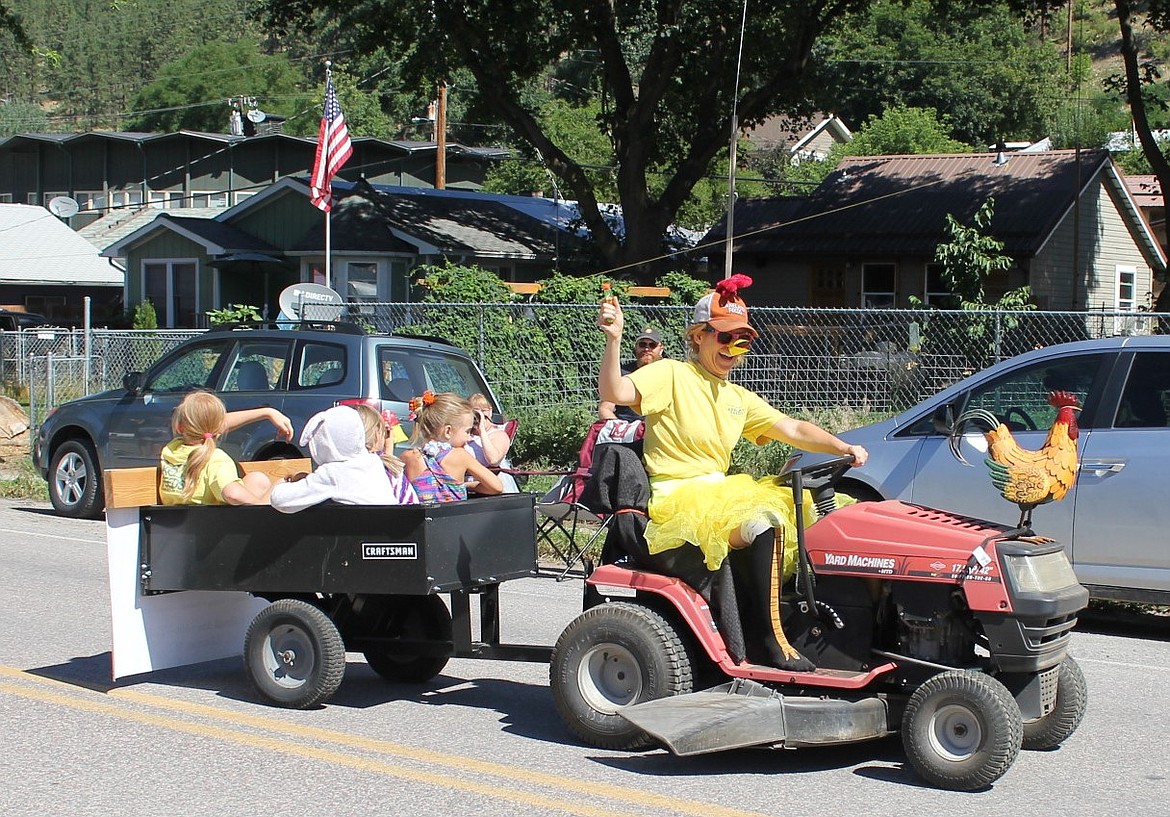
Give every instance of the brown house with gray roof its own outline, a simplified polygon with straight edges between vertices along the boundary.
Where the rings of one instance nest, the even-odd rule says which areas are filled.
[[[941,266],[934,262],[935,248],[948,238],[945,228],[947,213],[967,225],[988,197],[996,200],[990,231],[1015,264],[985,285],[989,299],[1021,285],[1031,286],[1033,299],[1041,309],[1062,310],[1104,309],[1129,310],[1151,304],[1166,271],[1166,254],[1106,151],[1050,151],[1030,154],[1006,154],[1007,162],[997,163],[995,154],[847,157],[809,197],[737,201],[732,269],[754,277],[753,304],[877,308],[908,307],[910,295],[941,305],[948,294],[941,282]],[[703,239],[713,267],[721,268],[725,223],[717,226]]]

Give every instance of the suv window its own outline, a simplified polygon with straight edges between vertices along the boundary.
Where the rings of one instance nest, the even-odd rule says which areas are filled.
[[[384,346],[378,346],[377,360],[380,377],[380,399],[401,402],[405,402],[427,390],[438,392],[454,392],[464,397],[479,392],[487,393],[486,387],[471,364],[462,358],[423,350]]]
[[[297,369],[295,382],[298,387],[307,388],[320,387],[337,384],[346,378],[346,347],[336,344],[310,342],[303,345]]]
[[[222,391],[268,391],[280,388],[283,374],[289,352],[289,342],[275,342],[270,341],[241,341],[237,348],[236,357],[224,381]]]
[[[1119,405],[1113,426],[1128,428],[1165,428],[1168,424],[1167,406],[1170,399],[1170,354],[1163,352],[1143,352],[1135,355]]]
[[[1101,366],[1103,355],[1095,354],[1039,362],[1007,374],[972,391],[964,409],[980,408],[990,411],[1012,431],[1046,429],[1055,421],[1057,409],[1048,402],[1049,393],[1058,390],[1074,393],[1083,408],[1086,404]]]
[[[190,348],[166,364],[152,376],[145,388],[150,391],[177,392],[185,391],[195,388],[214,388],[214,383],[212,378],[215,369],[226,348],[226,341],[221,343],[201,345]]]

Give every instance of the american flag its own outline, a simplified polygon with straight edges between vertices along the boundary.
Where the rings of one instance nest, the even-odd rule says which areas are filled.
[[[326,213],[332,209],[331,181],[334,176],[351,156],[353,151],[352,144],[331,77],[326,80],[326,87],[323,114],[321,121],[314,165],[310,182],[310,199],[313,205]]]

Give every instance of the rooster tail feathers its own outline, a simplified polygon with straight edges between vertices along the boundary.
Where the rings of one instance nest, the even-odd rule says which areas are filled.
[[[974,408],[963,413],[955,420],[949,436],[950,449],[954,458],[965,465],[970,465],[962,454],[959,444],[967,426],[972,423],[986,425],[986,432],[994,431],[1000,424],[998,417],[988,410],[980,408]]]

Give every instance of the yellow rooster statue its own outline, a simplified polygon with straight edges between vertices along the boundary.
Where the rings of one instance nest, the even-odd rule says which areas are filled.
[[[992,413],[984,409],[973,409],[963,413],[956,420],[950,435],[951,451],[959,461],[968,464],[959,449],[959,441],[966,425],[973,422],[987,425],[988,431],[984,434],[989,446],[985,463],[990,470],[992,483],[1005,499],[1018,505],[1022,509],[1018,527],[1030,530],[1032,510],[1039,505],[1062,499],[1074,485],[1078,469],[1077,445],[1078,431],[1075,412],[1080,410],[1076,396],[1068,391],[1051,391],[1047,401],[1059,411],[1042,447],[1034,451],[1020,447],[1007,427]]]

